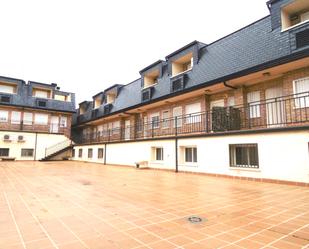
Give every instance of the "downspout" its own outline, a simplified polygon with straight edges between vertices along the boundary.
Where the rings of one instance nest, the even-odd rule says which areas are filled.
[[[238,89],[238,88],[227,84],[225,80],[223,83],[225,87],[227,87],[235,90]]]
[[[106,151],[107,145],[105,142],[104,147],[104,165],[106,165]]]
[[[177,135],[178,131],[177,132],[178,128],[178,124],[177,120],[178,122],[177,118],[178,118],[176,115],[175,120],[175,172],[178,173],[178,139]]]
[[[35,143],[34,156],[34,161],[36,161],[37,147],[37,137],[38,133],[36,131],[35,135],[36,133],[35,138]]]

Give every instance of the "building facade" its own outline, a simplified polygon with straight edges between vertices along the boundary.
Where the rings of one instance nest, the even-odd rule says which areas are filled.
[[[146,164],[150,167],[164,169],[206,173],[210,174],[296,182],[309,183],[309,56],[309,2],[305,0],[272,0],[266,3],[270,11],[269,15],[229,35],[209,44],[195,41],[166,56],[165,60],[159,60],[140,71],[140,78],[126,85],[115,85],[93,96],[92,101],[85,101],[79,104],[79,108],[73,119],[72,133],[75,143],[72,159],[118,165],[127,165]]]
[[[47,84],[30,81],[26,83],[25,81],[17,79],[5,77],[0,77],[0,157],[4,160],[39,160],[45,157],[49,152],[57,150],[62,146],[70,144],[72,115],[75,111],[75,94],[61,91],[57,84]]]

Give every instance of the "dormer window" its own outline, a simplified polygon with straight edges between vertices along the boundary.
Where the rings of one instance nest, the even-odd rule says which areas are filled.
[[[94,99],[94,109],[96,109],[100,107],[101,105],[101,99],[102,98],[98,97]]]
[[[193,68],[193,53],[191,52],[184,56],[173,61],[172,62],[172,76],[174,76],[190,70]]]
[[[114,102],[116,98],[116,93],[110,92],[111,93],[107,93],[106,96],[105,100],[105,104],[110,104]]]
[[[144,75],[144,88],[146,88],[154,85],[158,83],[158,79],[160,74],[160,71],[159,70],[155,70],[153,71],[148,73]]]
[[[13,94],[17,92],[17,86],[12,84],[0,83],[0,92],[2,93],[6,93]]]
[[[51,98],[51,91],[49,90],[34,88],[33,87],[33,92],[32,96],[34,97],[41,98]]]
[[[86,111],[84,107],[80,107],[79,110],[79,115],[83,115]]]
[[[64,101],[66,102],[71,101],[70,96],[71,95],[63,95],[55,94],[54,97],[55,100]]]
[[[305,0],[297,0],[293,2],[292,3],[285,6],[281,9],[282,31],[309,21],[309,1]]]

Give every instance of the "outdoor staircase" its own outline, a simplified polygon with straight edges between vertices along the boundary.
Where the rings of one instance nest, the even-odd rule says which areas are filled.
[[[66,157],[68,156],[60,158],[58,157],[57,156],[70,150],[73,148],[73,144],[71,140],[69,139],[68,139],[61,142],[49,147],[45,149],[45,157],[39,160],[42,161],[49,161],[60,160],[64,160],[69,157]]]

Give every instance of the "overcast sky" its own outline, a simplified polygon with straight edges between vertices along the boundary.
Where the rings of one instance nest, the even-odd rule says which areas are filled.
[[[138,78],[141,69],[194,40],[198,40],[205,43],[210,43],[269,14],[266,4],[266,0],[185,0],[158,0],[154,1],[140,0],[114,0],[108,1],[98,0],[0,0],[0,23],[1,27],[0,48],[0,75],[47,83],[57,82],[62,90],[76,93],[78,103],[84,100],[90,100],[93,95],[113,84],[126,84]]]

